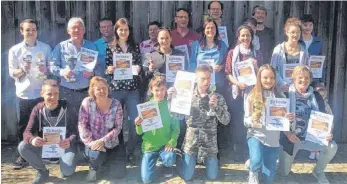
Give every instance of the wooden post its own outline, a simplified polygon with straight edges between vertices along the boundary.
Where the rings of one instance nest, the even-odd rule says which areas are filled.
[[[161,1],[150,1],[149,4],[148,12],[149,16],[148,15],[149,21],[147,22],[157,21],[161,22]]]
[[[234,31],[236,34],[237,29],[242,23],[247,14],[245,13],[247,12],[246,7],[247,2],[241,1],[235,1],[234,4]]]
[[[304,10],[305,3],[304,2],[296,1],[292,1],[291,3],[291,7],[290,16],[299,18],[303,15],[304,11]]]
[[[162,5],[162,9],[161,9],[162,11],[161,16],[162,14],[162,25],[165,26],[172,27],[172,26],[174,22],[174,11],[175,13],[174,6],[174,2],[172,1],[164,1],[160,4]]]
[[[274,2],[272,1],[265,1],[265,4],[264,5],[267,10],[267,17],[265,23],[266,26],[273,29],[274,27],[274,17],[275,13],[274,8]]]
[[[134,38],[136,42],[137,43],[141,42],[145,35],[146,34],[148,35],[147,31],[148,17],[148,2],[142,1],[138,1],[132,3],[133,12],[136,12],[137,15],[142,15],[140,16],[133,16],[133,22],[132,27],[133,25],[133,30]]]
[[[100,2],[92,1],[86,1],[86,24],[85,22],[86,30],[86,38],[91,41],[95,41],[100,36],[98,27],[98,22],[100,15],[100,11],[99,13],[100,7]]]
[[[276,19],[275,23],[274,24],[274,32],[275,40],[274,44],[275,46],[283,41],[284,41],[285,37],[284,32],[284,16],[282,12],[284,11],[284,3],[283,1],[279,1],[275,3],[275,8],[276,10],[274,18]]]
[[[195,1],[193,1],[191,2],[192,6],[192,11],[190,12],[193,12],[191,16],[192,28],[193,29],[195,30],[201,26],[203,21],[203,2]]]
[[[327,25],[329,26],[328,30],[327,49],[327,58],[326,62],[327,70],[326,79],[327,83],[326,85],[328,90],[328,94],[330,101],[331,103],[332,101],[332,95],[329,94],[333,93],[331,91],[333,87],[334,83],[332,74],[334,74],[334,67],[335,59],[335,55],[333,55],[334,49],[334,35],[335,29],[334,27],[336,13],[335,14],[336,4],[335,2],[329,2],[330,4],[330,12],[326,12],[329,13],[329,16],[326,16]],[[324,11],[325,7],[320,6],[320,11]],[[328,28],[324,27],[326,29],[322,29],[322,32],[326,31],[327,29]],[[327,44],[323,44],[324,47]],[[330,21],[333,20],[334,20],[334,21]]]

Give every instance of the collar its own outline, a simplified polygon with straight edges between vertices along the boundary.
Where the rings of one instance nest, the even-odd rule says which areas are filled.
[[[23,42],[24,46],[29,47],[33,47],[37,46],[38,41],[37,40],[35,41],[34,46],[29,46],[23,39]]]
[[[74,45],[74,44],[71,38],[67,40],[69,41],[68,42]],[[84,39],[83,38],[82,45],[83,46],[85,44],[86,40]]]

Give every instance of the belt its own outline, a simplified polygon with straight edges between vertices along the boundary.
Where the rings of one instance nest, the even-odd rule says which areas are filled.
[[[72,89],[62,86],[64,89],[76,92],[83,92],[88,91],[89,87],[80,89]]]

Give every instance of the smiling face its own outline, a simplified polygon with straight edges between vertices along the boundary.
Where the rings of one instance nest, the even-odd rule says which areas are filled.
[[[106,38],[113,36],[114,32],[113,34],[113,26],[112,21],[108,20],[104,20],[100,22],[100,31],[103,37],[104,36]]]
[[[166,30],[161,30],[158,34],[158,42],[161,48],[168,49],[171,45],[172,39],[170,33]]]
[[[213,39],[215,37],[216,33],[216,29],[217,29],[214,23],[212,22],[208,22],[205,27],[204,33],[206,37],[206,38]]]
[[[189,16],[187,12],[182,10],[180,11],[179,11],[176,13],[175,22],[177,25],[177,27],[183,28],[187,28],[188,26],[189,20]]]
[[[268,90],[273,88],[275,84],[275,75],[271,69],[264,69],[261,73],[261,80],[262,88],[266,89]]]
[[[127,41],[129,36],[129,26],[127,24],[123,24],[121,25],[120,25],[116,31],[117,35],[119,36],[119,40],[122,40]]]
[[[28,42],[34,42],[37,38],[37,29],[36,24],[32,23],[29,23],[25,22],[24,24],[23,22],[22,29],[20,31],[21,35],[23,35],[25,41]]]
[[[304,34],[311,35],[313,31],[313,23],[311,22],[304,22],[302,25],[302,31]]]
[[[75,22],[71,24],[71,25],[68,29],[68,33],[70,36],[72,40],[83,40],[83,37],[85,33],[85,29],[82,24],[78,21],[75,21]]]
[[[56,107],[58,105],[59,95],[59,87],[56,86],[44,85],[40,94],[41,94],[41,96],[44,100],[45,105],[48,107]]]
[[[309,72],[305,71],[299,71],[294,73],[293,82],[295,87],[298,91],[304,93],[302,92],[306,92],[311,81],[311,77]]]
[[[265,11],[258,8],[257,9],[256,7],[255,12],[253,17],[257,20],[258,23],[264,23],[265,20],[267,16]]]
[[[166,85],[162,85],[158,86],[153,86],[151,89],[151,91],[153,95],[154,100],[156,101],[160,101],[164,100],[166,93],[167,88]]]
[[[159,27],[158,26],[154,24],[155,25],[150,25],[148,31],[149,36],[150,40],[155,40],[158,36],[158,31]]]
[[[220,3],[218,2],[212,2],[210,5],[210,9],[208,11],[210,17],[214,20],[219,19],[221,17],[222,13],[222,8]]]
[[[210,85],[211,77],[211,73],[209,72],[203,72],[201,71],[196,73],[197,79],[196,77],[197,81],[197,85],[201,92],[206,92],[208,89]]]
[[[93,92],[96,99],[99,100],[103,99],[108,98],[108,86],[104,83],[105,82],[99,81],[95,83],[93,87]]]
[[[299,32],[301,31],[299,27],[294,25],[290,25],[286,30],[286,36],[288,37],[288,41],[294,42],[292,43],[298,42],[301,33]]]
[[[252,38],[250,31],[247,29],[241,29],[239,33],[238,42],[246,48],[249,48],[250,44],[251,44]]]

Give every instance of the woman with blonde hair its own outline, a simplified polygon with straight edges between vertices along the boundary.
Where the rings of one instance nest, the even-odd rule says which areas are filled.
[[[122,129],[123,119],[123,112],[121,104],[118,100],[109,97],[109,86],[104,78],[96,76],[91,79],[88,93],[90,94],[82,102],[79,112],[78,129],[80,138],[85,146],[85,155],[88,159],[90,164],[89,171],[86,180],[95,182],[99,173],[101,165],[105,161],[108,154],[116,154],[114,167],[116,165],[115,177],[122,178],[125,174],[125,150],[124,145],[120,144],[118,137]]]
[[[273,53],[271,59],[271,66],[275,68],[277,75],[277,85],[282,92],[287,92],[291,83],[289,80],[285,80],[283,75],[286,73],[284,65],[287,64],[299,64],[308,65],[309,54],[305,46],[299,43],[301,32],[301,21],[296,18],[288,18],[285,24],[284,30],[287,37],[287,40],[279,44],[274,48]]]

